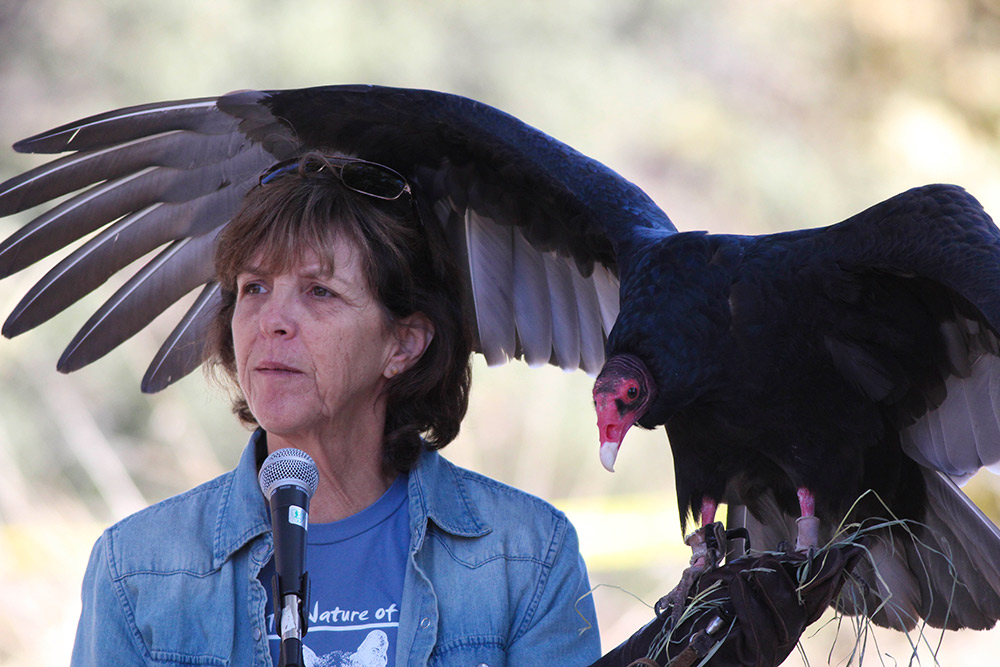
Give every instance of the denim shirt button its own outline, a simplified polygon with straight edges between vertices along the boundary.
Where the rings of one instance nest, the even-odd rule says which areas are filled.
[[[476,666],[479,667],[488,667],[490,666],[486,663],[480,663]]]
[[[259,628],[255,628],[253,634],[254,634],[254,638],[257,642],[258,641],[262,638],[262,632]]]
[[[427,629],[430,625],[431,623],[429,618],[428,617],[424,617],[420,622],[420,627],[423,629]]]

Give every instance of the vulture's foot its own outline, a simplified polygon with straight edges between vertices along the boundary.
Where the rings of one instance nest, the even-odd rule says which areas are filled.
[[[685,569],[677,586],[657,602],[655,608],[658,614],[668,608],[675,628],[685,607],[690,590],[701,575],[718,567],[725,555],[726,549],[726,534],[722,522],[715,522],[706,525],[685,537],[685,543],[692,548],[692,555],[689,566]]]

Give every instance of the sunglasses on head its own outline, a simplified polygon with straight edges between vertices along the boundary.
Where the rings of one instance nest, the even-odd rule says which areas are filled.
[[[305,173],[318,173],[326,171],[337,177],[346,188],[360,194],[387,201],[398,200],[405,192],[413,201],[413,193],[406,179],[399,173],[387,166],[361,159],[337,156],[323,156],[323,159],[308,159],[303,164],[301,156],[279,162],[267,169],[260,177],[259,185],[266,185],[281,175],[297,172],[301,166]]]

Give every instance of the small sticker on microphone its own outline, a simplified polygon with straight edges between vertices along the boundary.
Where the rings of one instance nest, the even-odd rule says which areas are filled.
[[[302,508],[297,506],[289,505],[288,520],[290,524],[298,525],[304,529],[308,529],[308,513]]]

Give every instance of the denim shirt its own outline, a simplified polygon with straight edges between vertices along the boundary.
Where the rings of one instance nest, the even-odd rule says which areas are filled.
[[[600,644],[587,574],[579,552],[576,532],[563,514],[540,499],[449,463],[435,452],[425,452],[409,475],[410,544],[401,608],[396,665],[557,665],[584,667],[600,657]],[[106,530],[94,547],[83,583],[83,606],[71,665],[222,665],[267,667],[271,662],[264,617],[265,593],[257,574],[273,553],[268,510],[257,483],[257,449],[263,443],[258,429],[245,450],[236,469],[194,489],[140,511]]]

